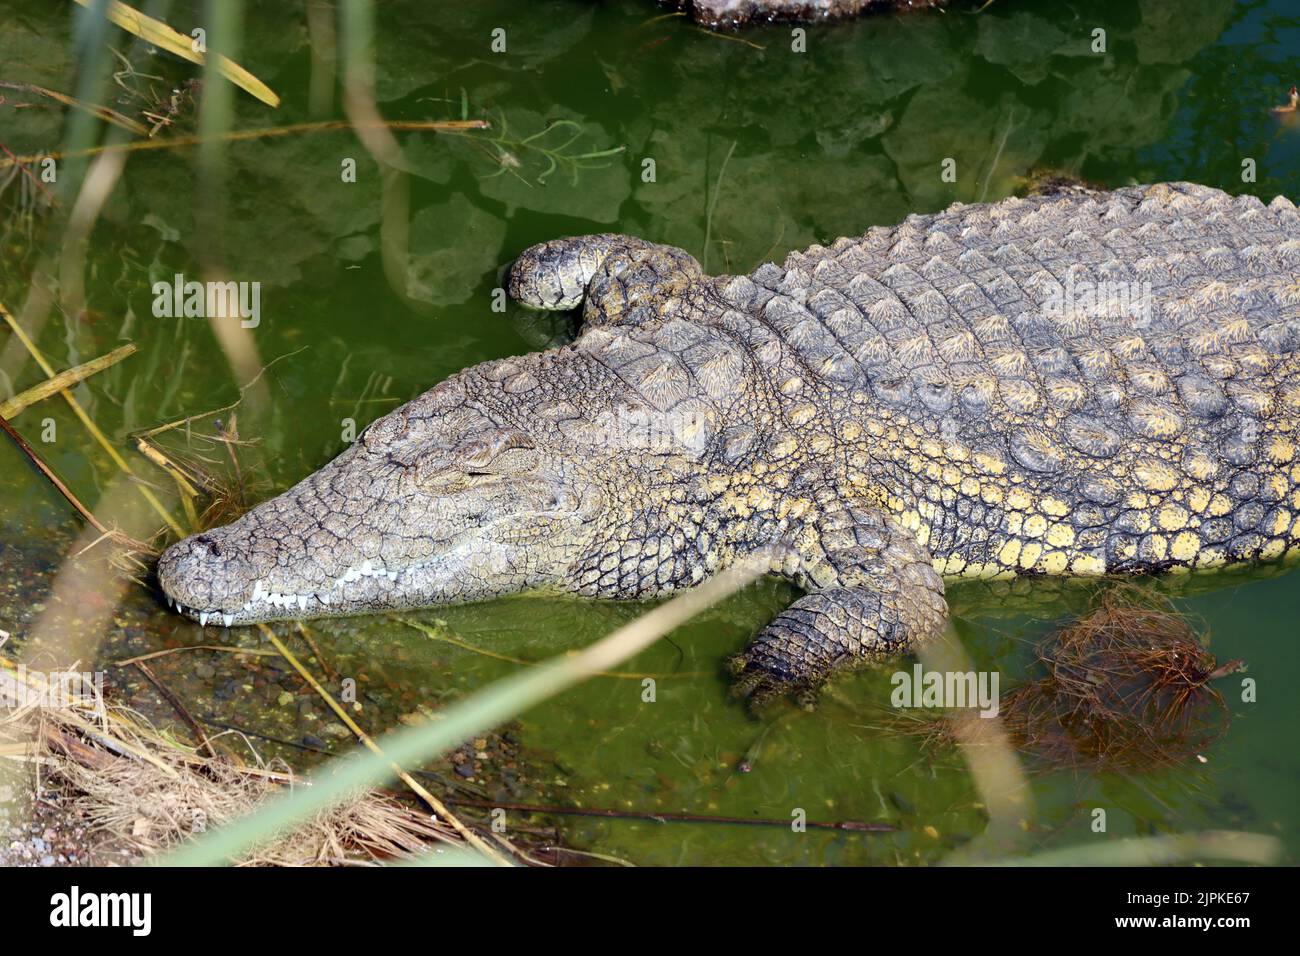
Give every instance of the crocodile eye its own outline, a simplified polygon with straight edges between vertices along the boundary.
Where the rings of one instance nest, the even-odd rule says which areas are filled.
[[[467,479],[481,479],[523,475],[532,471],[538,463],[538,452],[531,439],[520,431],[500,429],[479,437],[468,439],[452,448],[436,448],[422,453],[409,465],[416,483],[432,493],[447,494],[468,487]]]
[[[538,461],[536,447],[530,437],[524,433],[513,429],[501,429],[483,438],[470,440],[456,449],[453,457],[467,475],[507,475],[522,474],[532,470]]]
[[[491,446],[487,441],[479,440],[460,445],[454,458],[464,465],[468,473],[473,474],[477,470],[486,469],[493,461],[495,454]]]

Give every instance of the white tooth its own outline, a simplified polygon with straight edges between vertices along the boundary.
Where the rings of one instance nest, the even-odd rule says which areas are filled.
[[[280,606],[281,597],[278,592],[272,592],[268,597],[269,602],[276,606]]]
[[[321,603],[327,606],[331,604],[332,600],[331,594],[324,593],[317,596]]]
[[[370,559],[366,559],[362,564],[360,568],[360,573],[364,576],[370,576],[374,571],[372,563]]]
[[[223,621],[223,625],[228,628],[232,626],[234,620],[233,615],[225,612],[222,616]]]
[[[308,602],[308,597],[305,595],[298,595],[297,600],[298,606],[300,610],[305,610]]]
[[[343,579],[344,583],[350,583],[354,581],[359,577],[359,573],[355,567],[350,567],[345,573]]]
[[[267,595],[262,582],[259,578],[255,583],[250,603],[254,603]]]
[[[392,571],[388,572],[389,581],[395,581],[398,576],[398,572]]]
[[[199,619],[201,627],[206,627],[209,617],[210,616],[208,612],[200,612]]]

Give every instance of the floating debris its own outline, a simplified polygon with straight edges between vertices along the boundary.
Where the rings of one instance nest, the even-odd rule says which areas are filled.
[[[1095,770],[1143,771],[1205,759],[1205,752],[1226,731],[1227,705],[1211,681],[1243,669],[1243,661],[1233,660],[1221,665],[1201,644],[1188,621],[1168,607],[1150,607],[1135,589],[1117,588],[1106,592],[1096,609],[1053,634],[1036,652],[1046,676],[1014,689],[1001,702],[1001,720],[1017,749],[1052,765]],[[947,717],[937,724],[922,724],[922,731],[933,741],[952,739]]]

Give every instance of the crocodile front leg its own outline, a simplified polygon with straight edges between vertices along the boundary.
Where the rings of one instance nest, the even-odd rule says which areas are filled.
[[[732,691],[756,705],[785,692],[810,694],[835,671],[902,653],[916,642],[939,634],[945,628],[948,613],[942,580],[933,567],[931,556],[910,533],[880,511],[844,505],[833,508],[817,522],[815,542],[801,545],[798,566],[789,576],[810,591],[775,618],[730,665],[736,678]]]

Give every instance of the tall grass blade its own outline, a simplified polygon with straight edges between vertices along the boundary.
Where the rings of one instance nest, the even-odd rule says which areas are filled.
[[[1217,861],[1262,865],[1274,864],[1280,859],[1283,848],[1280,839],[1269,835],[1235,831],[1204,831],[1198,832],[1146,837],[1127,838],[1094,845],[1062,848],[1029,855],[989,861],[996,865],[1015,866],[1155,866]]]
[[[391,778],[393,763],[411,767],[442,753],[603,670],[614,667],[708,607],[741,589],[764,573],[768,565],[758,560],[729,568],[697,588],[666,602],[572,656],[562,656],[502,680],[441,712],[437,722],[396,731],[377,740],[383,754],[363,753],[334,763],[312,776],[311,786],[266,804],[262,809],[222,829],[212,831],[194,843],[161,859],[162,865],[197,866],[222,864],[274,834],[291,828],[360,790]]]
[[[193,63],[204,64],[206,58],[204,53],[195,50],[192,38],[178,32],[163,22],[148,16],[118,0],[110,0],[105,15],[115,25],[159,48]],[[244,68],[226,56],[217,53],[214,57],[216,69],[220,75],[263,102],[273,107],[280,106],[280,98],[264,83]],[[75,0],[78,4],[89,9],[97,0]]]

